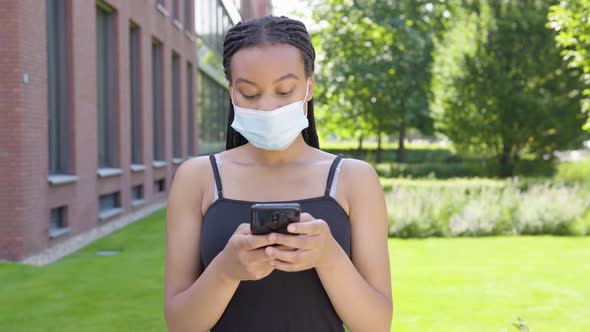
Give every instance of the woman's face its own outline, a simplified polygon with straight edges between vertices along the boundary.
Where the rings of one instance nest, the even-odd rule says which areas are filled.
[[[286,44],[277,44],[258,47],[245,48],[236,52],[231,59],[230,66],[232,77],[230,84],[230,92],[233,88],[233,101],[236,106],[264,111],[271,111],[291,103],[305,99],[307,85],[309,85],[309,91],[307,95],[307,101],[313,97],[314,82],[313,77],[306,79],[302,55],[296,47]]]

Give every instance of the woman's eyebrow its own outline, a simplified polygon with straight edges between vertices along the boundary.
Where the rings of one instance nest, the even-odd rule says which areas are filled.
[[[274,83],[276,83],[283,80],[288,79],[298,79],[298,76],[292,73],[287,73],[289,74],[284,75],[273,82]]]
[[[298,79],[298,76],[292,73],[289,73],[275,80],[273,83],[274,84],[280,81],[288,79]],[[235,83],[236,85],[240,83],[245,83],[256,86],[257,84],[249,80],[242,78],[237,78]]]

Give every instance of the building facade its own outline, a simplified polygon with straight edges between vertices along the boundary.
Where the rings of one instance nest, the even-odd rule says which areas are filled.
[[[5,185],[0,194],[0,259],[18,261],[64,243],[114,221],[165,202],[175,170],[187,158],[219,151],[224,147],[229,95],[221,64],[223,38],[228,29],[242,19],[270,14],[270,2],[266,0],[22,0],[4,1],[0,13],[0,45],[0,175]]]

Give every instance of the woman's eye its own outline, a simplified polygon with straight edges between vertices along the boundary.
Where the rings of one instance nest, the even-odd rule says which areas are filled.
[[[278,92],[279,95],[285,96],[291,94],[293,90],[286,92]]]
[[[243,95],[244,97],[245,98],[249,100],[252,100],[256,98],[257,97],[259,96],[257,95],[253,95],[249,96],[247,95]]]

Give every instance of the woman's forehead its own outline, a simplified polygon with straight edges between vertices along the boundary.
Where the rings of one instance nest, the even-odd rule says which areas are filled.
[[[271,83],[289,73],[295,74],[298,78],[303,78],[305,69],[303,60],[300,50],[293,46],[288,44],[275,44],[261,46],[244,48],[236,52],[233,56],[230,64],[232,75],[234,81],[241,78],[258,83],[258,84]]]

